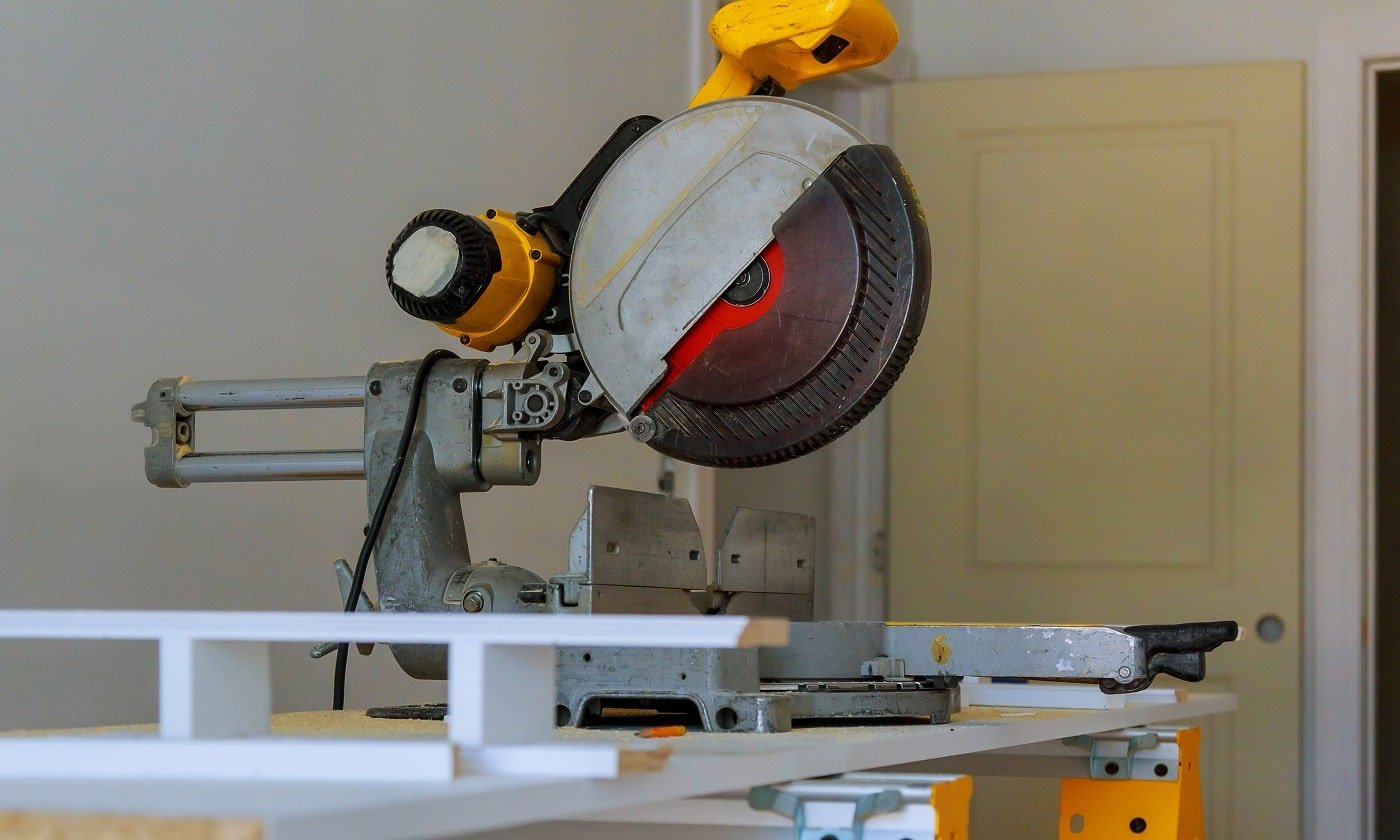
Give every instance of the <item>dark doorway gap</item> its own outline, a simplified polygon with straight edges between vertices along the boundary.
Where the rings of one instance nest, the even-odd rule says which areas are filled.
[[[1375,383],[1375,460],[1376,612],[1371,634],[1376,658],[1376,728],[1373,745],[1376,779],[1375,837],[1384,838],[1400,837],[1400,71],[1378,73],[1376,92],[1376,180],[1375,203],[1376,242],[1375,351],[1374,367]]]

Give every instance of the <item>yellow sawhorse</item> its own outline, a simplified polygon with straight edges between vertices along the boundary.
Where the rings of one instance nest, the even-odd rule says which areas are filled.
[[[1200,728],[1151,727],[1073,739],[1090,750],[1090,775],[1086,778],[1065,778],[1061,779],[1058,838],[1065,840],[1204,840],[1203,807],[1199,768]]]

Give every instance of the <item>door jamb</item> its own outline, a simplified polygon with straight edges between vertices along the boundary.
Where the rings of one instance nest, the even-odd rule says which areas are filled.
[[[888,617],[887,560],[889,444],[889,404],[886,399],[859,424],[827,447],[828,468],[826,539],[827,586],[819,611],[824,617],[847,620],[883,620]],[[873,143],[889,144],[892,132],[891,114],[892,84],[913,77],[912,56],[898,49],[883,65],[829,79],[831,112],[851,123]]]
[[[1315,104],[1309,126],[1311,157],[1308,177],[1310,262],[1306,293],[1304,481],[1304,657],[1303,788],[1305,836],[1374,838],[1374,652],[1367,640],[1374,635],[1374,303],[1374,74],[1400,57],[1400,13],[1380,13],[1329,18],[1321,24],[1312,90]]]

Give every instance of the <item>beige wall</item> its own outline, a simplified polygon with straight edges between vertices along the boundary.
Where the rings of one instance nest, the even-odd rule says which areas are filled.
[[[140,468],[145,432],[126,415],[155,376],[182,373],[208,378],[361,373],[375,359],[412,357],[451,342],[397,310],[384,290],[383,253],[394,234],[417,211],[432,207],[528,207],[550,202],[617,123],[636,113],[671,114],[687,101],[687,4],[644,0],[490,0],[452,3],[0,4],[0,498],[0,607],[331,609],[337,605],[330,561],[357,551],[365,515],[362,482],[207,486],[168,492],[147,486]],[[465,502],[475,553],[548,571],[562,568],[568,531],[590,482],[651,489],[657,461],[644,446],[615,438],[548,446],[540,487],[501,489]],[[0,646],[0,727],[111,722],[149,718],[155,710],[154,649],[134,644],[27,643]],[[201,419],[201,446],[357,446],[359,420],[351,411]],[[309,661],[300,647],[278,652],[275,680],[279,708],[324,705],[329,699],[331,665]],[[385,655],[352,662],[351,704],[432,698],[438,687],[404,679]]]
[[[1311,59],[1316,49],[1318,23],[1324,16],[1395,8],[1394,0],[1172,0],[1168,2],[1124,2],[1120,0],[986,0],[913,0],[913,41],[918,76],[926,77],[1079,70],[1282,59]]]

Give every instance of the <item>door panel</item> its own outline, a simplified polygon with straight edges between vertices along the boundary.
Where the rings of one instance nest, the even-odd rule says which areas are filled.
[[[908,620],[1137,623],[1232,618],[1250,626],[1264,613],[1282,616],[1287,630],[1277,643],[1251,639],[1228,646],[1210,659],[1211,680],[1239,692],[1241,710],[1233,719],[1209,723],[1211,752],[1203,763],[1215,837],[1297,837],[1301,447],[1302,67],[1289,63],[926,81],[896,87],[894,143],[920,192],[932,239],[935,286],[923,338],[892,398],[890,617]],[[999,838],[1042,837],[1010,801],[979,805],[983,832]]]

